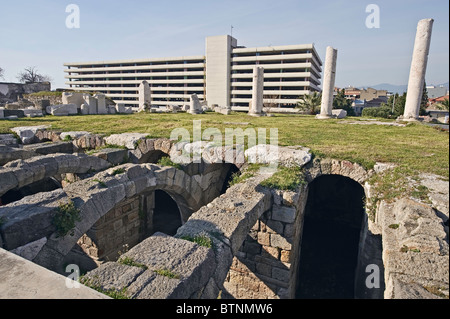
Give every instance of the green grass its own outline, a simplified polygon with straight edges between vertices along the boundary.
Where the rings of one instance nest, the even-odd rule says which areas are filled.
[[[280,166],[277,170],[272,176],[262,182],[261,181],[261,185],[265,187],[278,189],[281,190],[289,190],[293,191],[300,185],[306,183],[303,176],[302,169],[299,167],[287,168],[289,167]]]
[[[403,127],[376,125],[356,125],[342,124],[342,120],[333,119],[329,120],[316,120],[313,116],[305,115],[284,115],[278,114],[272,117],[251,117],[243,113],[234,113],[228,116],[212,113],[200,114],[195,116],[186,113],[166,114],[139,113],[127,115],[98,115],[59,117],[49,116],[42,118],[25,118],[12,121],[0,121],[0,133],[10,133],[9,129],[17,126],[46,125],[51,125],[53,130],[70,131],[86,130],[92,133],[109,135],[114,133],[135,132],[147,134],[153,137],[169,137],[172,130],[176,128],[186,128],[192,134],[193,120],[202,120],[202,130],[209,128],[218,128],[224,136],[225,128],[278,128],[279,145],[283,146],[294,145],[300,145],[310,148],[315,156],[320,158],[327,157],[359,163],[366,168],[371,168],[375,162],[390,162],[414,171],[437,174],[449,178],[449,137],[448,132],[442,131],[420,124],[413,123]],[[348,118],[357,121],[363,118]],[[249,125],[241,125],[244,121]]]

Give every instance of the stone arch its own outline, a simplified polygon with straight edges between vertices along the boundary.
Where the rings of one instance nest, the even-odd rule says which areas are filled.
[[[111,166],[107,161],[94,156],[88,156],[84,154],[67,154],[57,153],[57,154],[38,156],[25,160],[17,160],[6,164],[0,172],[0,180],[3,180],[0,184],[0,197],[8,191],[16,188],[20,188],[40,181],[47,178],[67,173],[86,173],[93,170],[99,171],[107,168]]]
[[[14,188],[6,192],[0,196],[0,206],[8,204],[19,200],[27,196],[33,195],[37,193],[44,192],[49,192],[62,187],[59,181],[52,177],[48,177],[43,179],[24,186],[19,188]]]
[[[58,237],[56,233],[49,236],[45,244],[33,260],[38,264],[53,270],[57,269],[67,253],[75,246],[77,242],[99,219],[124,200],[160,189],[174,195],[176,200],[181,201],[179,205],[183,220],[186,221],[192,212],[200,208],[201,194],[199,184],[184,172],[173,167],[163,167],[151,164],[136,165],[132,164],[125,164],[121,166],[99,173],[91,178],[74,183],[66,187],[67,200],[72,200],[82,216],[81,221],[76,223],[73,236]],[[112,174],[117,168],[121,168],[125,171],[120,174]]]
[[[339,175],[347,177],[364,186],[365,181],[370,177],[370,172],[365,169],[359,164],[344,160],[340,161],[341,160],[329,159],[330,158],[322,159],[315,158],[311,161],[305,166],[305,177],[308,183],[310,183],[316,178],[323,175]]]

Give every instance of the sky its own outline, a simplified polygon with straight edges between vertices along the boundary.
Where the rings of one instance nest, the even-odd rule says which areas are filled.
[[[53,89],[66,87],[63,63],[70,62],[99,61],[197,55],[205,55],[205,38],[209,36],[231,34],[237,39],[239,45],[249,47],[314,43],[316,49],[323,62],[327,45],[338,49],[336,77],[336,87],[367,86],[385,83],[404,85],[408,83],[409,73],[417,24],[420,19],[430,18],[434,21],[426,79],[427,85],[449,82],[449,4],[447,0],[337,0],[333,1],[273,0],[151,0],[141,1],[89,0],[34,0],[12,1],[0,0],[0,67],[4,69],[4,77],[0,81],[17,82],[17,74],[27,67],[35,66],[40,73],[51,76]],[[65,21],[72,12],[65,12],[70,3],[79,7],[79,28],[68,28]],[[367,28],[366,21],[375,12],[365,10],[370,3],[379,7],[379,28]]]

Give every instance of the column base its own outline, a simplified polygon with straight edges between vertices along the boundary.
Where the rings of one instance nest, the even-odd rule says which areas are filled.
[[[417,117],[408,117],[406,118],[402,116],[399,116],[396,120],[396,121],[411,122],[422,122],[423,120],[423,118]]]
[[[314,117],[317,119],[332,119],[337,117],[333,115],[319,114],[318,114]]]
[[[262,117],[267,115],[264,113],[248,113],[249,116],[258,117]]]

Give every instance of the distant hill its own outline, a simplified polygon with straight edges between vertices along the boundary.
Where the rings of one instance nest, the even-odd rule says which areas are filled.
[[[359,88],[365,88],[370,87],[379,90],[386,90],[389,92],[397,93],[402,94],[407,91],[407,85],[395,85],[387,83],[380,83],[382,84],[363,86],[356,86]],[[441,85],[449,89],[449,82],[448,82],[441,84],[437,84],[427,83],[427,87],[432,85],[437,86],[441,86]]]

